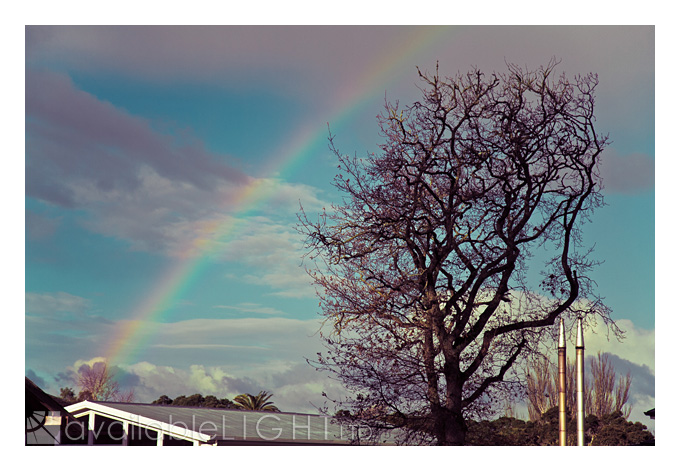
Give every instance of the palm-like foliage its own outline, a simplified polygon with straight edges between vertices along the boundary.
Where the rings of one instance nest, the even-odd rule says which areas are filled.
[[[257,395],[245,394],[241,394],[235,397],[233,402],[235,403],[238,408],[246,410],[255,410],[279,412],[279,409],[269,400],[272,396],[272,394],[265,391],[260,391]]]

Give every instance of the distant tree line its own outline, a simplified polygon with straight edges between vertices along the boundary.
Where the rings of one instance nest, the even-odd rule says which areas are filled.
[[[166,395],[161,396],[151,404],[197,407],[234,409],[247,410],[280,411],[271,400],[272,394],[266,391],[261,391],[256,395],[246,393],[238,395],[232,400],[225,398],[219,399],[213,395],[203,396],[200,394],[194,394],[190,396],[181,395],[172,400]]]
[[[189,396],[181,395],[173,399],[166,395],[162,395],[151,404],[196,407],[249,410],[280,411],[271,400],[272,394],[266,391],[261,391],[255,395],[246,393],[238,395],[231,400],[227,398],[220,399],[213,395],[194,394]],[[90,373],[85,373],[88,378],[87,382],[79,378],[78,382],[81,386],[81,390],[77,395],[71,387],[60,388],[60,398],[67,403],[73,403],[85,400],[105,401],[112,400],[118,402],[132,402],[134,398],[134,391],[121,395],[117,382],[113,381],[111,374],[104,375],[105,382],[100,375],[97,380],[92,378]]]
[[[162,395],[157,399],[152,402],[152,404],[197,407],[234,409],[235,405],[233,401],[226,398],[220,399],[213,395],[204,396],[200,394],[194,394],[189,396],[181,395],[173,399],[166,395]]]
[[[537,420],[525,421],[512,417],[502,417],[492,421],[468,422],[469,431],[467,445],[480,446],[558,446],[559,413],[558,406],[549,409]],[[627,421],[620,410],[600,417],[591,414],[585,418],[585,441],[587,445],[598,446],[618,446],[650,444],[654,444],[654,436],[643,423]],[[576,417],[571,415],[568,410],[567,439],[567,444],[571,446],[576,445]]]
[[[466,445],[473,446],[559,446],[559,408],[555,406],[550,408],[535,420],[526,421],[510,416],[501,417],[494,420],[468,420],[466,424],[468,431]],[[643,423],[627,421],[620,410],[599,417],[591,414],[585,418],[585,430],[586,446],[615,446],[648,445],[654,444],[654,436]],[[568,409],[567,444],[573,447],[577,442],[576,432],[577,426],[576,417]],[[339,410],[335,417],[340,420],[356,420],[361,418],[355,417],[347,410]],[[427,432],[432,422],[419,425],[419,433]],[[399,417],[393,416],[384,420],[399,426]]]

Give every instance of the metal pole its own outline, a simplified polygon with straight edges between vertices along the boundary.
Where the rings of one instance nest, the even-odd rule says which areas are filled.
[[[579,316],[577,327],[577,337],[575,349],[576,355],[576,368],[577,382],[576,386],[577,396],[577,446],[585,446],[584,420],[585,418],[584,403],[584,346],[583,335],[582,320]]]
[[[566,362],[566,344],[564,323],[562,319],[560,319],[558,349],[558,397],[559,419],[559,446],[567,446],[567,418],[566,395],[566,371],[567,367]]]

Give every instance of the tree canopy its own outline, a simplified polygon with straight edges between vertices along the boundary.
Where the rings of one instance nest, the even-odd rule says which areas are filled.
[[[60,395],[59,397],[64,401],[70,403],[75,403],[77,399],[75,393],[72,388],[68,387],[63,387],[65,388],[60,388]]]
[[[203,396],[197,393],[189,396],[181,395],[173,399],[166,395],[162,395],[151,403],[154,404],[195,407],[217,408],[240,409],[247,410],[280,411],[271,400],[273,394],[266,391],[261,391],[255,395],[247,393],[239,394],[232,400],[225,398],[219,399],[213,395]]]
[[[554,61],[534,72],[509,64],[507,72],[488,75],[477,69],[450,78],[418,71],[422,82],[422,99],[405,108],[387,103],[379,122],[384,141],[378,153],[361,158],[342,155],[330,136],[330,146],[340,162],[334,183],[344,198],[314,219],[301,210],[299,230],[306,236],[311,275],[319,293],[321,313],[334,329],[323,336],[328,351],[320,354],[315,366],[332,372],[354,394],[342,406],[375,430],[400,429],[403,441],[464,445],[468,420],[487,417],[499,410],[508,395],[520,394],[524,378],[520,363],[535,351],[558,316],[570,322],[580,315],[589,323],[597,318],[611,324],[609,312],[595,292],[589,273],[594,264],[588,247],[581,247],[582,225],[602,202],[598,163],[608,138],[595,132],[595,90],[598,80],[594,73],[569,79],[555,72],[558,63]],[[548,258],[534,256],[538,250]]]
[[[470,422],[469,427],[468,445],[485,446],[557,446],[559,442],[558,437],[558,406],[549,409],[536,420],[526,421],[511,417],[502,417],[492,421]],[[631,422],[626,420],[621,412],[615,412],[599,417],[588,415],[585,420],[585,426],[586,444],[594,446],[619,446],[649,444],[654,442],[654,435],[641,422]],[[576,418],[569,416],[567,427],[567,444],[572,446],[577,443],[576,432]]]
[[[213,408],[227,408],[231,409],[235,408],[235,404],[230,400],[226,398],[220,399],[213,395],[202,396],[202,395],[198,393],[189,396],[181,395],[177,397],[173,400],[166,395],[162,395],[156,400],[151,403],[155,404],[168,405]]]

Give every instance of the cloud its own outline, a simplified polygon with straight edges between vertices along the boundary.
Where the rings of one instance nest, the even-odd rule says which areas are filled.
[[[218,251],[224,260],[248,264],[251,269],[249,273],[240,278],[244,282],[267,287],[271,289],[267,294],[284,297],[293,298],[313,297],[316,293],[311,285],[311,279],[301,265],[302,257],[305,252],[301,235],[293,230],[291,225],[281,224],[268,218],[254,217],[242,223],[237,235],[222,246]]]
[[[344,398],[344,388],[336,381],[306,363],[305,358],[313,358],[322,347],[317,332],[320,326],[317,321],[304,321],[282,318],[246,318],[242,319],[199,319],[154,325],[154,343],[144,348],[144,361],[123,365],[110,365],[122,390],[134,388],[136,401],[151,402],[164,394],[173,398],[179,395],[188,395],[197,393],[231,399],[241,393],[256,393],[263,389],[272,392],[275,404],[284,411],[306,412],[315,413],[325,400],[321,393],[325,392],[334,398]],[[105,360],[101,356],[96,355],[70,363],[66,370],[49,373],[52,380],[49,385],[53,391],[65,386],[75,387],[75,374],[79,369]],[[63,347],[74,357],[82,354],[82,350],[65,343]],[[105,339],[110,336],[110,330],[99,337],[99,346],[105,345]]]
[[[181,369],[188,369],[193,365],[202,365],[206,368],[219,367],[241,382],[263,388],[268,385],[260,381],[315,356],[321,347],[317,332],[320,325],[317,320],[304,321],[282,317],[280,310],[253,303],[242,303],[231,308],[242,315],[258,315],[250,318],[212,319],[200,318],[175,322],[153,322],[146,326],[149,335],[145,344],[129,346],[138,352],[135,357],[156,365],[169,365]],[[105,360],[101,357],[109,350],[109,343],[119,337],[115,334],[125,330],[130,322],[125,320],[115,321],[92,315],[89,300],[67,293],[26,293],[26,300],[29,311],[25,318],[26,334],[25,340],[26,366],[42,378],[51,378],[58,386],[72,385],[73,375],[82,365]],[[72,365],[62,375],[58,365]],[[126,370],[130,365],[112,365]],[[137,382],[130,379],[120,386]],[[74,363],[74,358],[82,359]]]
[[[253,385],[247,381],[231,376],[220,367],[208,367],[201,365],[192,365],[187,368],[178,368],[167,366],[160,366],[147,362],[141,362],[125,367],[125,371],[130,375],[135,377],[135,396],[143,400],[150,402],[165,394],[172,398],[182,395],[189,395],[197,393],[204,395],[214,395],[220,398],[226,397],[231,398],[239,393],[240,388],[248,388]]]
[[[26,86],[27,94],[26,107],[27,147],[26,195],[52,204],[85,211],[79,222],[90,231],[130,242],[131,249],[158,252],[173,256],[192,256],[197,254],[193,247],[220,236],[213,231],[230,226],[237,212],[255,208],[266,214],[291,218],[302,203],[313,208],[324,205],[319,198],[320,190],[307,185],[270,178],[253,178],[223,163],[227,157],[206,152],[200,142],[190,139],[185,142],[157,132],[147,120],[130,114],[77,88],[66,75],[39,70],[28,70]],[[54,231],[54,225],[30,212],[27,221],[31,234],[40,237]],[[266,204],[258,199],[267,196]]]
[[[624,376],[630,371],[632,379],[629,402],[633,409],[629,420],[641,422],[654,431],[654,422],[644,415],[645,411],[655,407],[655,331],[637,327],[629,319],[620,319],[615,321],[619,327],[625,331],[625,339],[621,341],[616,340],[600,322],[593,331],[584,330],[584,342],[587,356],[596,356],[599,351],[608,353],[613,367],[619,376]]]
[[[323,405],[322,391],[341,391],[341,386],[307,364],[297,363],[288,368],[283,368],[277,374],[254,376],[241,376],[233,374],[229,365],[219,366],[192,365],[184,368],[156,365],[149,362],[140,362],[123,368],[127,379],[118,380],[122,389],[134,388],[136,400],[150,402],[165,394],[172,398],[182,395],[200,394],[232,399],[239,394],[246,393],[255,394],[262,390],[273,392],[273,402],[283,411],[310,413],[318,412],[318,407]]]
[[[183,185],[160,176],[148,168],[143,168],[138,174],[140,181],[140,190],[134,193],[119,191],[100,192],[89,183],[84,182],[73,192],[78,195],[82,208],[87,210],[87,216],[81,219],[81,224],[90,231],[129,242],[132,249],[162,253],[173,256],[187,256],[187,250],[192,248],[195,241],[212,237],[210,229],[231,218],[226,213],[230,209],[219,202],[235,193],[239,189],[231,187],[210,191],[189,185]]]
[[[154,132],[150,123],[76,88],[68,77],[52,72],[28,70],[26,82],[26,195],[54,205],[87,211],[82,223],[91,231],[131,241],[133,248],[148,250],[172,250],[172,246],[187,245],[186,238],[200,236],[194,231],[187,231],[186,225],[200,228],[203,221],[212,219],[232,208],[222,203],[234,199],[252,179],[223,163],[224,157],[208,153],[198,141],[179,142],[176,138]],[[37,219],[31,215],[27,222],[35,224]]]
[[[154,335],[154,343],[148,346],[151,350],[160,345],[164,348],[175,345],[220,345],[238,350],[230,354],[231,358],[246,362],[243,367],[250,370],[262,360],[293,361],[301,360],[305,355],[313,355],[319,342],[316,333],[320,325],[318,320],[301,320],[278,317],[268,317],[266,318],[205,319],[198,318],[170,323],[159,323],[153,326]],[[192,358],[192,352],[182,352],[184,362],[197,363],[200,357]],[[255,359],[253,349],[258,346],[261,351]]]
[[[240,303],[234,306],[224,305],[218,305],[213,307],[217,309],[222,309],[226,310],[233,311],[243,314],[245,313],[250,314],[260,314],[268,316],[278,316],[285,315],[285,312],[278,309],[256,303]]]
[[[624,359],[612,353],[608,353],[612,366],[619,374],[624,375],[630,372],[633,379],[631,387],[631,394],[641,396],[648,396],[653,398],[655,394],[655,378],[654,371],[649,367],[645,365],[640,365]]]
[[[25,296],[26,314],[24,319],[25,331],[25,364],[45,377],[54,375],[54,365],[72,364],[74,358],[78,358],[85,354],[93,356],[100,354],[99,350],[114,326],[113,321],[92,313],[93,309],[91,300],[65,292],[43,293],[26,292]]]
[[[173,397],[198,393],[230,398],[244,392],[256,393],[263,389],[273,392],[276,404],[285,411],[312,412],[325,404],[322,390],[334,399],[344,398],[346,391],[341,384],[306,363],[306,358],[313,359],[323,346],[318,336],[320,324],[317,320],[304,321],[279,317],[266,318],[218,319],[196,319],[165,323],[157,323],[149,328],[153,333],[150,344],[139,348],[144,360],[123,365],[111,365],[119,370],[117,377],[122,389],[134,387],[137,401],[151,401],[163,394]],[[621,343],[613,339],[606,341],[606,329],[597,327],[595,332],[585,331],[586,353],[592,357],[599,351],[609,352],[612,363],[621,376],[631,371],[633,378],[629,401],[633,408],[632,419],[650,425],[642,413],[654,406],[655,392],[654,363],[654,332],[637,328],[629,321],[619,319],[618,323],[627,333],[627,340]],[[112,332],[110,328],[98,333],[88,345],[66,341],[57,348],[76,359],[84,352],[92,352],[89,360],[78,360],[61,373],[40,374],[46,368],[32,369],[41,377],[52,377],[57,385],[69,385],[75,371],[84,366],[105,360],[96,354],[106,343]],[[246,304],[241,306],[245,310],[261,311],[261,305]]]
[[[612,366],[617,375],[617,381],[625,377],[627,373],[631,373],[631,386],[630,386],[628,403],[632,408],[631,415],[629,419],[634,422],[638,421],[646,425],[653,430],[655,425],[649,418],[644,415],[644,412],[654,407],[655,401],[655,376],[653,370],[648,366],[635,363],[608,352],[607,355]],[[597,354],[587,356],[585,364],[586,375],[590,378],[590,364],[591,358],[596,358]]]
[[[620,319],[615,321],[619,327],[625,331],[625,340],[619,341],[612,335],[610,335],[606,327],[601,323],[592,331],[585,329],[584,334],[584,341],[587,354],[595,354],[599,351],[612,353],[623,360],[629,361],[632,364],[648,368],[652,375],[655,371],[655,331],[640,328],[634,325],[632,321],[627,319]]]
[[[380,110],[383,97],[408,103],[420,98],[416,66],[432,72],[437,62],[442,76],[450,76],[478,65],[487,74],[505,71],[507,61],[533,69],[546,64],[552,56],[562,60],[558,68],[569,76],[593,72],[598,74],[597,103],[598,132],[609,133],[616,144],[635,138],[654,141],[654,28],[650,26],[452,26],[448,27],[360,26],[229,26],[225,27],[187,26],[162,27],[108,26],[29,26],[26,31],[26,61],[29,68],[57,66],[61,69],[94,76],[101,74],[161,84],[195,84],[258,91],[264,89],[316,108],[315,114],[324,122],[337,116],[337,112],[359,101],[377,108],[356,118],[352,132],[362,136],[367,145],[373,145],[376,139],[375,112]],[[45,188],[56,199],[67,199],[63,187]],[[632,188],[624,182],[624,192]],[[647,180],[649,171],[646,166],[644,176]]]
[[[173,397],[197,393],[232,399],[236,395],[242,393],[256,393],[263,389],[273,392],[275,403],[283,410],[303,412],[316,412],[315,406],[322,405],[321,391],[333,391],[340,386],[307,364],[304,358],[313,358],[322,347],[318,336],[319,322],[315,320],[303,321],[278,317],[263,318],[221,319],[197,319],[167,323],[157,323],[149,328],[155,333],[150,337],[151,343],[140,347],[144,360],[122,365],[118,364],[110,365],[122,390],[134,388],[136,401],[149,402],[164,394]],[[97,332],[90,343],[75,342],[66,338],[54,349],[66,354],[49,357],[49,365],[27,358],[27,363],[36,374],[49,379],[44,382],[52,393],[65,386],[74,387],[76,374],[80,369],[106,360],[100,354],[115,328],[124,327],[123,320],[107,329]],[[244,309],[261,310],[259,305],[244,305]],[[60,362],[69,366],[63,369],[55,368]],[[38,357],[45,361],[45,354]]]
[[[60,312],[81,313],[91,305],[88,300],[82,297],[63,292],[49,293],[37,293],[29,292],[25,294],[25,304],[27,313],[36,314],[51,314],[55,312]]]
[[[320,194],[321,190],[315,187],[299,183],[292,183],[276,178],[263,178],[257,180],[260,182],[259,186],[269,188],[268,192],[272,196],[267,200],[267,204],[260,207],[261,211],[265,214],[270,215],[277,214],[282,210],[298,212],[301,203],[307,210],[319,210],[330,203],[323,200]]]
[[[254,284],[271,287],[275,290],[265,294],[275,296],[286,298],[311,298],[315,296],[316,292],[314,286],[312,286],[310,278],[305,271],[298,267],[295,273],[288,272],[277,267],[278,268],[258,276],[250,274],[243,277],[243,281]]]
[[[605,191],[628,194],[634,194],[649,190],[654,188],[654,173],[655,163],[653,158],[647,154],[636,153],[625,155],[621,155],[613,150],[608,150],[603,154],[603,158],[601,166],[601,175],[603,179]]]
[[[147,120],[130,114],[77,88],[68,76],[43,70],[29,69],[26,74],[26,124],[28,137],[27,144],[28,177],[46,165],[45,171],[55,174],[42,180],[55,184],[59,176],[80,177],[94,182],[96,187],[104,192],[116,189],[131,191],[139,187],[138,168],[146,165],[163,177],[205,188],[214,186],[219,180],[243,184],[248,180],[243,173],[218,162],[217,157],[205,151],[200,143],[190,139],[186,142],[173,137],[155,132]],[[35,178],[27,178],[27,187],[34,191],[40,188]],[[39,173],[44,177],[50,173]]]
[[[27,162],[26,189],[28,195],[63,207],[79,207],[123,194],[141,195],[151,185],[192,189],[210,194],[218,185],[241,186],[251,181],[248,176],[224,163],[226,157],[208,153],[198,140],[157,133],[148,120],[135,116],[76,87],[69,77],[55,72],[28,69],[26,76],[26,131],[27,135],[26,158]],[[149,182],[155,174],[158,179]]]
[[[383,27],[279,26],[177,27],[89,26],[66,27],[30,26],[26,34],[26,62],[32,66],[57,63],[72,70],[87,73],[102,72],[166,83],[200,82],[245,89],[265,88],[294,95],[309,102],[327,102],[362,86],[361,80],[367,75],[356,71],[375,71],[377,58],[396,57],[395,52],[407,50],[424,29],[416,27]],[[416,73],[411,64],[409,72]]]
[[[580,72],[596,71],[606,81],[618,83],[634,83],[654,72],[654,31],[653,27],[553,26],[453,26],[444,28],[392,26],[161,26],[146,27],[126,26],[28,26],[26,33],[26,60],[29,65],[57,63],[81,72],[105,72],[157,81],[225,82],[242,86],[258,86],[271,77],[283,78],[295,74],[295,79],[284,80],[281,86],[311,99],[325,99],[322,93],[357,88],[367,71],[378,73],[393,61],[409,59],[402,67],[408,72],[410,87],[416,77],[415,65],[431,70],[439,59],[444,73],[454,73],[475,64],[485,68],[503,67],[506,61],[537,66],[555,56],[564,60],[564,69]],[[415,57],[404,55],[416,42],[424,46]]]

